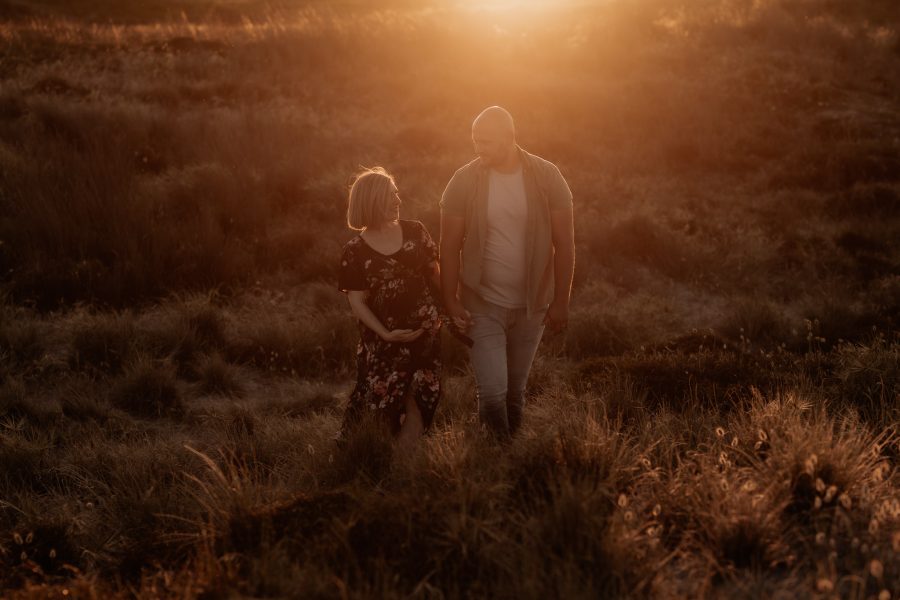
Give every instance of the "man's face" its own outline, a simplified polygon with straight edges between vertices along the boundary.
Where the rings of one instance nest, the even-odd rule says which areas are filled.
[[[476,153],[487,166],[495,166],[503,163],[509,155],[512,140],[508,133],[502,131],[498,128],[486,126],[475,126],[472,131],[472,137],[474,148]]]

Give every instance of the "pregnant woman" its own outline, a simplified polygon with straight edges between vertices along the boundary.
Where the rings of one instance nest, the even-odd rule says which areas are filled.
[[[430,426],[440,395],[440,355],[439,272],[437,247],[422,222],[399,219],[400,198],[393,177],[382,168],[378,167],[359,172],[350,190],[347,218],[348,227],[361,232],[343,246],[339,272],[339,289],[347,294],[352,313],[359,319],[361,338],[357,348],[357,381],[344,416],[340,438],[345,439],[349,429],[367,412],[376,414],[384,420],[400,445],[406,445],[418,438]]]

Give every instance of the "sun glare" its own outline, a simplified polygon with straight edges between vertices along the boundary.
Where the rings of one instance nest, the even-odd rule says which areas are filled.
[[[461,0],[455,4],[464,9],[497,13],[508,13],[527,14],[544,13],[566,8],[606,4],[608,0]]]
[[[608,4],[615,0],[458,0],[450,4],[454,9],[491,22],[494,26],[507,30],[526,32],[544,27],[564,15],[570,15],[583,9]]]
[[[511,10],[523,8],[531,8],[537,6],[552,6],[560,4],[553,0],[522,0],[518,1],[514,0],[469,0],[461,2],[461,5],[479,9],[492,10]]]

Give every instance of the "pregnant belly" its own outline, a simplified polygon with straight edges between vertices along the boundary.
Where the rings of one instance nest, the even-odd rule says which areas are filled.
[[[402,293],[394,295],[378,294],[370,306],[373,312],[388,329],[416,329],[420,328],[433,329],[439,327],[439,310],[434,297],[428,288],[418,281],[408,283]]]
[[[419,328],[432,329],[439,327],[439,312],[436,305],[432,304],[420,304],[410,308],[402,314],[393,314],[381,320],[390,329],[417,329]]]

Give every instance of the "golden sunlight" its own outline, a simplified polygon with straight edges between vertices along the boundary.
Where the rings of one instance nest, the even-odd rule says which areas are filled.
[[[564,2],[559,0],[462,0],[457,4],[460,6],[488,10],[508,10],[512,11],[539,7],[543,8],[548,7],[558,6]]]
[[[603,4],[607,4],[614,0],[459,0],[456,4],[457,6],[468,7],[490,10],[528,10],[536,8],[560,8],[576,6],[598,6]]]
[[[530,21],[534,24],[541,24],[538,20],[549,15],[575,8],[583,8],[608,4],[615,0],[460,0],[453,5],[464,10],[473,11],[517,21]]]
[[[900,585],[900,11],[891,0],[0,0],[0,598],[514,598],[845,597],[896,600]]]

